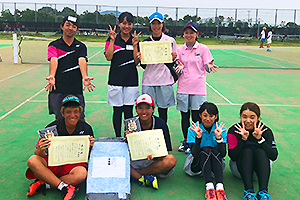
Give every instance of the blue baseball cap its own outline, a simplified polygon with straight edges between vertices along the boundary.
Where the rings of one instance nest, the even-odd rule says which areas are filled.
[[[189,22],[184,26],[183,31],[187,28],[188,28],[188,27],[193,29],[195,32],[199,32],[198,29],[197,25],[193,22]]]
[[[62,106],[67,103],[70,102],[75,102],[79,104],[80,106],[80,101],[78,97],[74,95],[69,95],[65,97],[62,101]]]
[[[149,16],[150,23],[154,20],[156,19],[157,20],[162,23],[163,21],[164,23],[164,18],[162,14],[158,12],[154,12],[154,13],[150,15],[150,18]]]

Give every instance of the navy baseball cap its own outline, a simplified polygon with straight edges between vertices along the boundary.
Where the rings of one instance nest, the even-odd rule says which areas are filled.
[[[65,97],[62,101],[62,106],[69,102],[75,102],[79,104],[80,106],[80,101],[78,97],[74,95],[69,95]]]
[[[195,32],[199,32],[198,29],[197,25],[193,22],[189,22],[184,26],[183,31],[187,28],[188,28],[188,27],[193,29]]]
[[[78,27],[78,21],[76,17],[70,16],[67,16],[66,18],[65,16],[62,23],[64,24],[66,21],[70,21],[71,22]]]
[[[157,20],[162,23],[163,21],[164,23],[164,18],[162,14],[158,12],[154,12],[154,13],[150,15],[150,18],[149,16],[150,23],[154,20],[156,19]]]

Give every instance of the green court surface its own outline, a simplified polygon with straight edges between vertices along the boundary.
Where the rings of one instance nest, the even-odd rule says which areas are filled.
[[[14,46],[10,44],[0,44],[0,48],[9,47],[10,46]]]
[[[261,108],[261,119],[273,130],[279,153],[278,159],[273,164],[269,185],[269,192],[274,200],[297,199],[300,189],[300,162],[297,151],[299,146],[298,142],[300,103],[300,86],[299,82],[300,76],[300,70],[286,70],[261,67],[266,69],[250,69],[263,63],[277,62],[284,60],[288,63],[293,62],[299,66],[298,59],[291,61],[286,57],[280,57],[279,61],[262,51],[256,50],[244,50],[240,51],[232,50],[230,54],[225,50],[212,50],[216,64],[221,67],[217,73],[207,74],[207,100],[217,104],[220,112],[220,121],[225,122],[227,128],[239,121],[239,111],[241,104],[250,101],[258,103]],[[11,64],[8,68],[0,68],[4,74],[10,74],[4,72],[14,69],[14,73],[6,76],[0,75],[0,125],[1,129],[0,140],[1,159],[0,164],[0,193],[1,199],[27,199],[26,194],[28,187],[32,181],[27,180],[24,175],[27,165],[26,161],[33,153],[38,136],[36,131],[42,128],[53,120],[55,116],[49,116],[47,106],[47,93],[43,89],[46,83],[45,77],[48,73],[48,64],[15,65]],[[172,154],[176,155],[177,161],[174,174],[170,177],[165,179],[159,179],[159,190],[141,187],[133,180],[131,186],[131,199],[137,200],[152,199],[180,200],[185,199],[205,199],[205,183],[202,177],[191,177],[185,174],[183,167],[186,155],[177,151],[182,136],[180,124],[180,114],[174,106],[169,109],[168,124],[170,129],[173,148]],[[97,66],[91,65],[89,69],[89,75],[95,78],[93,83],[97,86],[93,92],[85,92],[86,104],[86,120],[93,128],[95,137],[114,137],[112,122],[112,108],[106,103],[108,66]],[[225,156],[226,167],[224,171],[224,186],[229,200],[240,200],[243,196],[243,182],[232,175],[228,165],[229,157]],[[41,194],[35,195],[29,199],[60,199],[60,192],[54,189],[48,191],[46,197]],[[79,192],[75,199],[85,199],[85,185],[81,183]],[[95,59],[103,60],[103,52],[98,53],[102,49],[95,49],[92,55],[99,53],[89,60]],[[223,67],[229,65],[229,60],[236,65],[231,68]],[[242,66],[249,64],[253,67],[238,68],[239,62]],[[141,82],[143,70],[139,68],[139,79]],[[255,189],[258,190],[258,183],[254,181]],[[176,92],[177,84],[174,84],[174,91]],[[272,53],[277,54],[275,48]],[[239,55],[229,56],[233,53]],[[294,50],[290,49],[292,55]],[[260,60],[256,62],[253,58]],[[90,52],[94,48],[89,48]]]

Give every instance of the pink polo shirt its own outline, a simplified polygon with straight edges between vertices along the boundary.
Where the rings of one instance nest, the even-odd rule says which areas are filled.
[[[204,65],[214,60],[209,49],[206,45],[196,42],[194,46],[191,51],[185,44],[179,47],[177,51],[177,55],[180,62],[184,64],[183,72],[179,75],[177,93],[186,94],[206,95],[206,71]]]
[[[161,63],[157,64],[147,64],[147,65],[143,74],[142,85],[145,86],[157,86],[168,85],[172,85],[174,82],[173,76],[171,75],[170,71],[167,66],[164,65],[164,63]],[[163,33],[161,38],[160,41],[171,40],[172,42],[172,52],[177,52],[177,45],[173,37],[168,36]],[[149,39],[153,40],[151,35]]]

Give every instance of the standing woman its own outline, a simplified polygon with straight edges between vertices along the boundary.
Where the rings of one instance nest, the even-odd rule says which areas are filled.
[[[277,160],[278,153],[272,130],[259,120],[260,116],[260,109],[258,105],[252,102],[248,102],[243,104],[240,110],[240,114],[241,122],[234,125],[228,130],[228,153],[231,160],[230,167],[235,176],[241,176],[244,184],[244,200],[265,200],[272,199],[268,193],[268,184],[270,175],[271,161]],[[253,184],[253,172],[255,172],[257,176],[259,185],[259,191],[255,194]],[[238,170],[233,170],[236,166]]]
[[[116,27],[115,25],[113,30],[109,24],[110,30],[109,37],[107,40],[104,53],[107,60],[111,61],[111,65],[109,73],[107,102],[111,106],[113,106],[113,124],[116,136],[121,138],[121,130],[122,114],[124,111],[124,117],[125,119],[133,117],[133,106],[136,100],[139,95],[138,82],[138,75],[136,67],[139,61],[136,56],[138,51],[137,49],[138,39],[139,33],[137,36],[134,31],[134,37],[129,33],[132,31],[133,23],[134,19],[132,14],[128,12],[123,12],[118,18],[118,25],[120,29],[120,34],[115,33]]]
[[[177,72],[181,72],[178,75],[178,83],[176,99],[177,99],[177,108],[181,113],[181,123],[182,131],[184,139],[181,146],[178,149],[178,151],[186,152],[190,150],[186,141],[188,129],[190,122],[190,115],[192,115],[192,121],[199,121],[199,116],[198,111],[200,107],[206,100],[206,72],[216,72],[218,67],[212,63],[214,60],[210,51],[206,45],[197,42],[197,38],[199,34],[197,25],[193,22],[189,22],[183,27],[184,36],[186,43],[178,48],[178,61],[179,65],[176,69]]]
[[[160,63],[154,64],[141,65],[145,70],[143,74],[142,85],[142,94],[149,94],[154,100],[157,105],[158,109],[159,117],[163,119],[167,123],[167,113],[168,107],[175,105],[175,101],[173,87],[172,85],[174,84],[177,77],[176,73],[172,73],[173,68],[174,64],[172,63]],[[166,29],[164,25],[164,18],[162,14],[158,12],[154,12],[149,18],[150,22],[148,31],[151,32],[151,36],[143,41],[162,41],[171,40],[172,44],[172,57],[174,61],[177,56],[177,45],[173,37],[168,36],[163,33]],[[141,55],[139,52],[138,56],[140,59]]]

